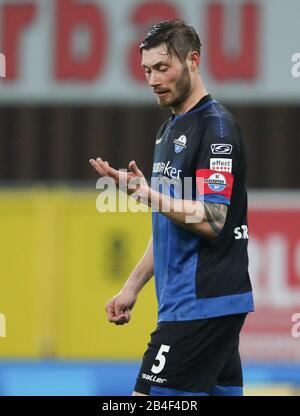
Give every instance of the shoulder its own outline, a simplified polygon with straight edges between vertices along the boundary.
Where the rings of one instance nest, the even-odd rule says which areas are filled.
[[[160,136],[162,136],[166,129],[168,125],[171,121],[169,117],[168,119],[163,122],[163,123],[159,128],[157,134],[157,139]]]
[[[205,112],[203,116],[203,120],[205,127],[211,129],[216,134],[223,136],[227,135],[228,133],[237,132],[239,128],[238,124],[232,113],[222,105],[217,102],[212,104]]]
[[[241,132],[238,123],[232,113],[222,105],[217,102],[208,107],[202,116],[203,134],[203,140],[215,140],[220,141],[226,143],[239,143],[241,140]]]

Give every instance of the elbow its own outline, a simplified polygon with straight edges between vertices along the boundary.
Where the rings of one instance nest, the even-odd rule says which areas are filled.
[[[225,218],[224,221],[217,221],[212,224],[210,224],[210,234],[209,238],[211,239],[215,239],[219,236],[223,229],[225,224]]]
[[[214,240],[218,238],[223,228],[224,227],[220,228],[216,231],[211,230],[211,231],[208,237],[209,239]]]
[[[225,223],[225,221],[219,222],[208,222],[204,221],[206,222],[201,222],[193,224],[193,231],[198,234],[208,239],[213,240],[217,238],[218,238],[224,227]]]

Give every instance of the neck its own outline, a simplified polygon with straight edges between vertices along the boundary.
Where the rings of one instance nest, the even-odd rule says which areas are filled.
[[[192,92],[179,106],[173,107],[172,106],[172,111],[175,115],[179,115],[187,112],[195,106],[202,98],[208,94],[208,93],[200,77],[200,75],[197,79],[196,85],[192,88]]]

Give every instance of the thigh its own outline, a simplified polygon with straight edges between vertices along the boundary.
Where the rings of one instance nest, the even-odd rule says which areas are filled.
[[[221,370],[217,378],[215,385],[211,391],[211,395],[216,396],[243,396],[243,378],[241,361],[238,347],[238,343],[234,348],[232,352],[224,366]]]
[[[134,391],[149,395],[207,395],[216,383],[217,378],[236,344],[240,329],[245,315],[232,315],[201,320],[170,322],[160,323],[157,328],[151,335],[151,339],[146,350]]]

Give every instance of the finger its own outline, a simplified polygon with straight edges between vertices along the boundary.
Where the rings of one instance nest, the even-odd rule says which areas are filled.
[[[100,166],[105,166],[109,167],[109,163],[107,161],[103,161],[99,156],[96,161],[99,165]]]
[[[97,163],[100,168],[104,170],[102,171],[105,171],[107,175],[107,168],[109,167],[109,165],[107,161],[103,161],[99,156],[96,160]]]
[[[100,166],[106,163],[99,157],[98,156],[96,160],[97,162]]]
[[[113,304],[107,304],[105,307],[105,312],[106,310],[107,317],[110,322],[115,322],[116,317],[115,314],[115,309]]]
[[[112,302],[108,302],[105,306],[105,310],[107,315],[107,318],[110,323],[114,323],[118,325],[122,325],[130,320],[130,309],[128,308],[124,308],[121,304],[117,304],[115,303],[117,302],[113,301]]]
[[[103,161],[99,156],[97,159],[97,162],[100,168],[105,172],[105,176],[107,176],[111,177],[115,180],[118,180],[119,178],[119,172],[115,169],[109,166],[109,164],[107,161]]]
[[[121,308],[116,308],[118,309],[118,313],[116,313],[116,309],[114,304],[107,304],[105,308],[109,322],[114,323],[117,325],[122,325],[126,323],[128,323],[131,318],[130,309],[128,308],[125,309]]]
[[[140,176],[143,176],[142,172],[139,170],[135,161],[131,161],[129,164],[129,168],[131,171],[131,172],[136,174]]]
[[[113,322],[117,325],[121,325],[125,323],[126,323],[127,320],[125,316],[123,315],[125,314],[122,314],[113,318]]]
[[[93,159],[90,159],[89,162],[94,169],[102,176],[105,176],[106,174],[102,167],[101,167],[98,162]]]
[[[127,311],[125,311],[123,316],[120,317],[115,320],[115,324],[118,325],[122,325],[128,323],[130,320],[130,313]]]
[[[116,302],[114,305],[114,314],[116,318],[117,319],[121,319],[121,321],[124,317],[126,319],[129,317],[130,313],[130,311],[128,307],[121,303]]]
[[[117,171],[109,166],[109,164],[107,161],[103,161],[99,156],[96,160],[92,159],[90,159],[90,163],[98,173],[102,176],[107,176],[113,178],[114,180],[118,180],[118,171]]]
[[[125,317],[126,322],[130,322],[129,321],[131,317],[130,311],[128,310],[129,309],[125,310],[124,315],[124,319]]]
[[[124,306],[119,303],[115,303],[115,305],[113,306],[115,306],[114,310],[115,316],[119,316],[123,315],[124,310]]]
[[[127,323],[125,319],[123,317],[122,321],[121,319],[115,322],[115,325],[125,325],[123,324]]]

